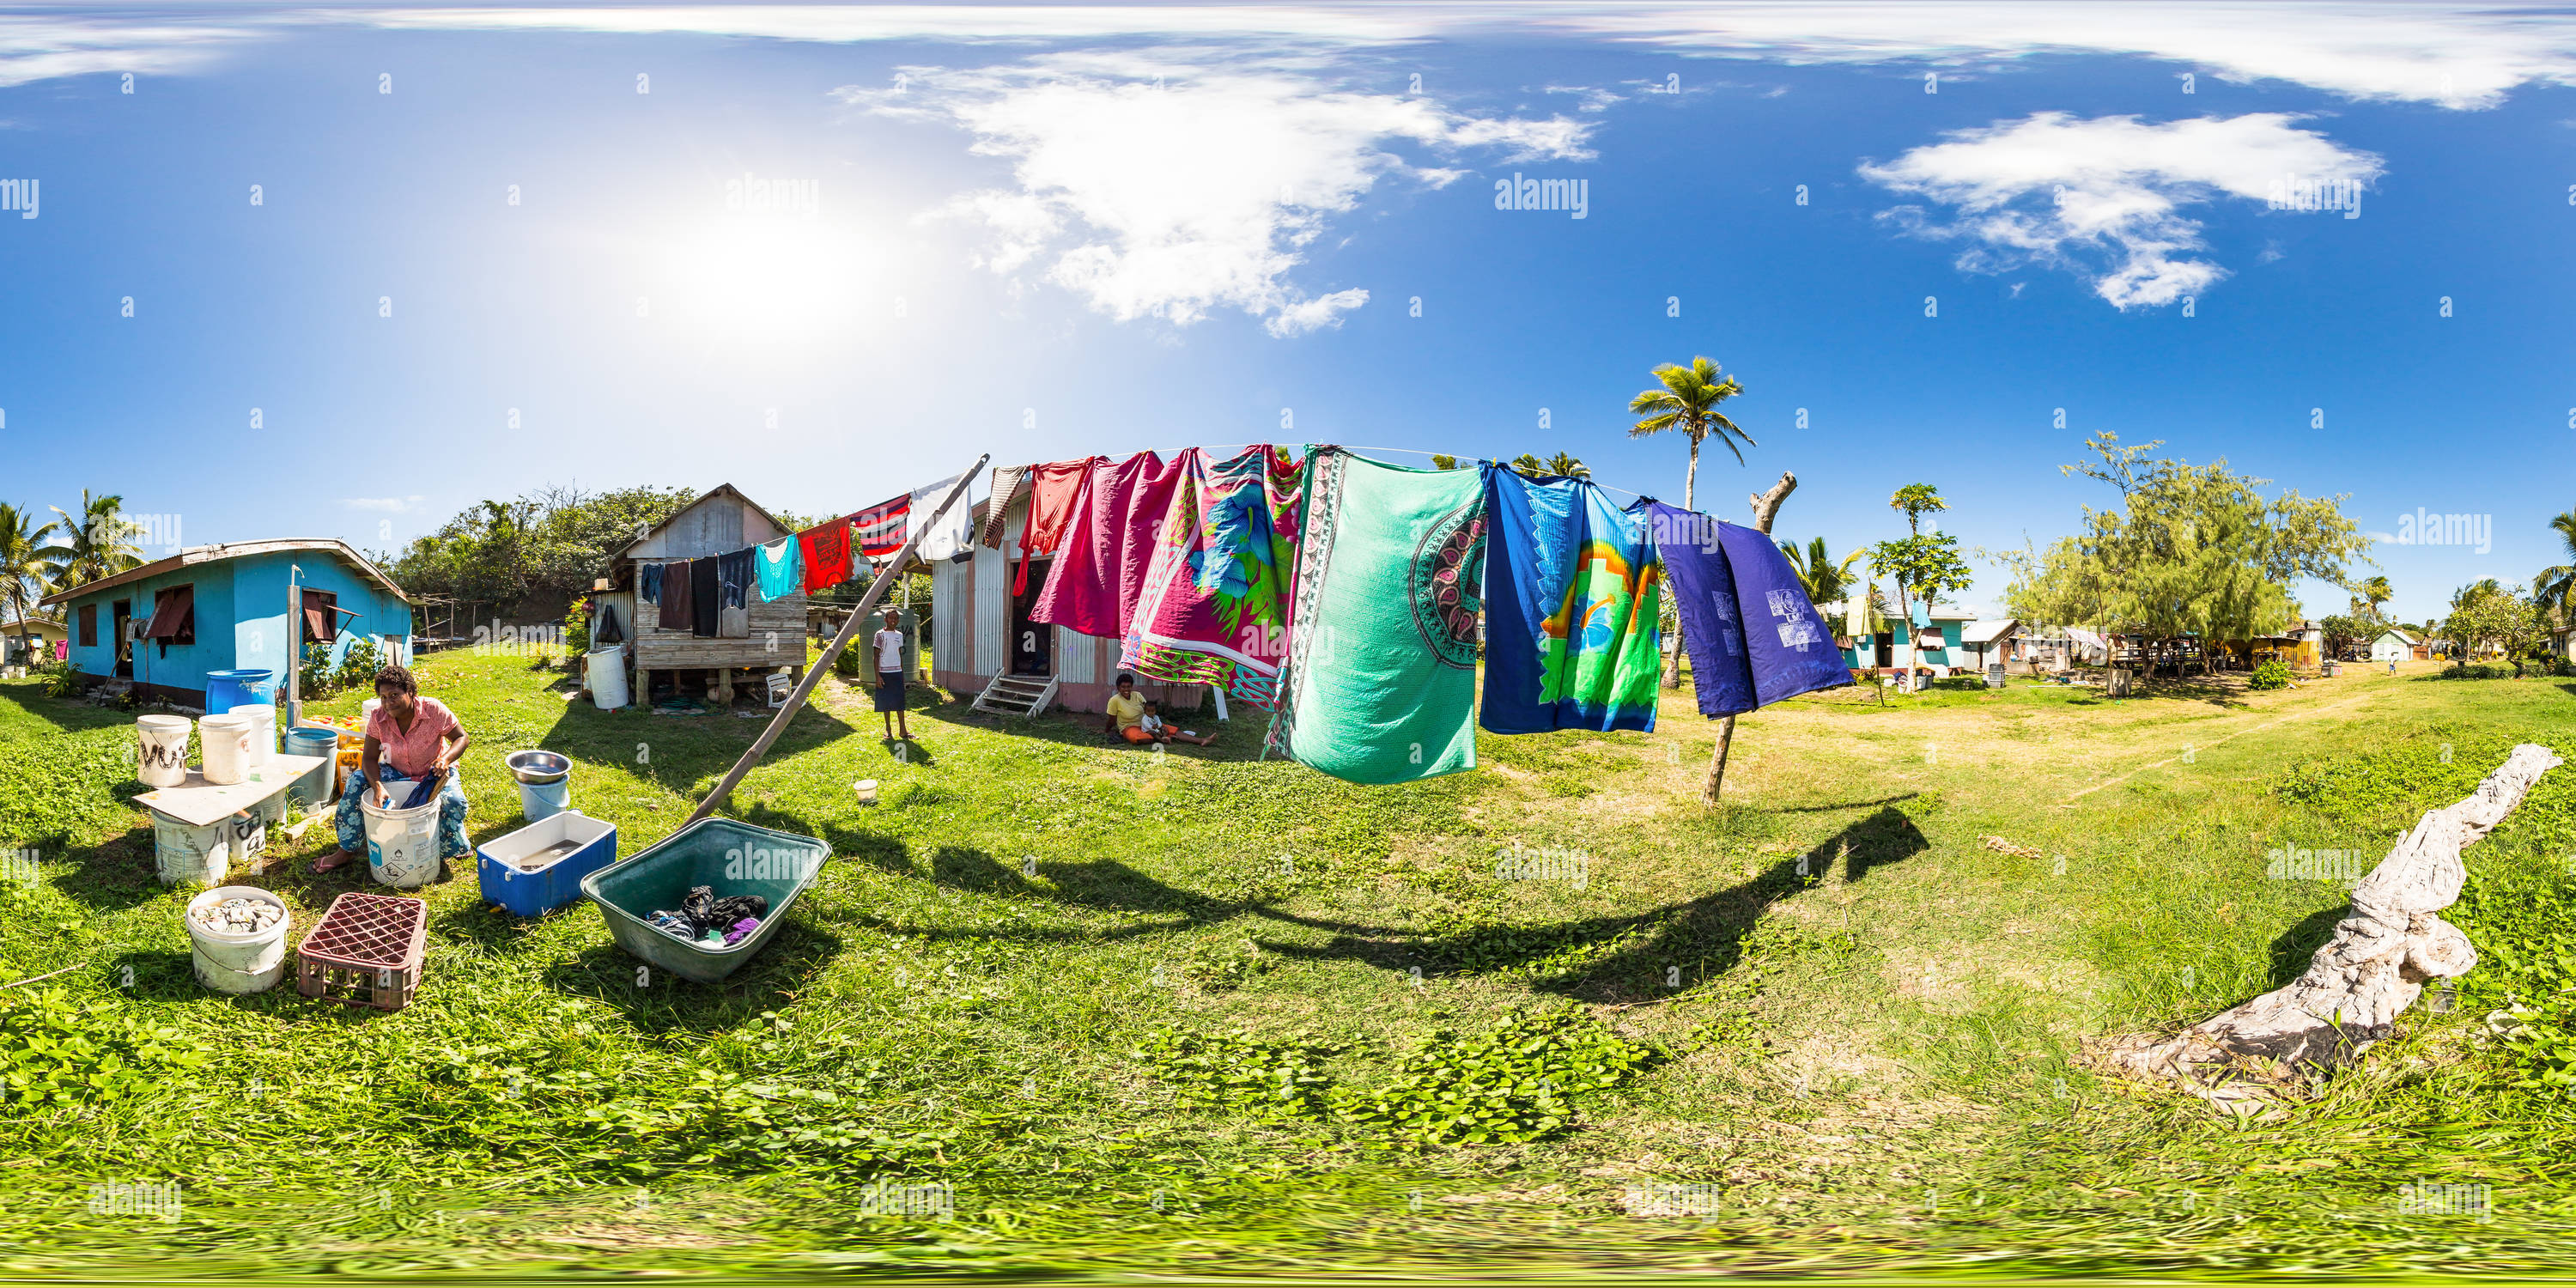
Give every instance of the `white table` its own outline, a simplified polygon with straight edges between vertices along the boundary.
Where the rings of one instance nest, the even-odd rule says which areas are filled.
[[[201,769],[191,768],[184,783],[140,794],[134,800],[152,813],[155,822],[156,866],[165,885],[192,879],[210,886],[221,883],[233,861],[248,862],[254,872],[264,871],[268,824],[283,817],[282,795],[312,769],[330,763],[331,758],[277,754],[249,770],[253,776],[238,784],[215,785],[206,781]]]

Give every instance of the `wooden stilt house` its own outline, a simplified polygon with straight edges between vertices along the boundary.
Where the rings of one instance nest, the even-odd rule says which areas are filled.
[[[763,684],[767,675],[783,672],[801,680],[806,656],[806,598],[801,594],[763,601],[754,587],[746,593],[741,633],[711,637],[660,627],[658,605],[644,602],[639,593],[644,565],[716,556],[793,535],[791,530],[729,483],[705,493],[663,523],[647,530],[611,555],[610,589],[594,595],[593,648],[599,648],[609,621],[624,636],[633,673],[632,701],[650,705],[657,676],[680,696],[731,702],[737,683]]]

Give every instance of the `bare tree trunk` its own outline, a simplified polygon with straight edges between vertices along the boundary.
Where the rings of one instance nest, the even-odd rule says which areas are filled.
[[[1682,643],[1677,629],[1673,638],[1668,641],[1669,647],[1663,661],[1662,687],[1671,690],[1680,688],[1680,672],[1682,660]],[[1696,437],[1690,440],[1690,455],[1685,487],[1685,510],[1695,510],[1695,486],[1696,468],[1700,442]]]
[[[1733,715],[1722,717],[1718,738],[1703,793],[1703,802],[1714,807],[1720,801],[1726,765],[1736,721]],[[1763,494],[1749,497],[1753,509],[1756,528],[1768,537],[1779,506],[1796,487],[1794,474],[1784,471],[1779,481]]]
[[[2521,744],[2467,799],[2428,813],[2352,893],[2350,911],[2296,982],[2221,1013],[2169,1039],[2135,1036],[2106,1043],[2095,1056],[2114,1070],[2135,1077],[2172,1079],[2221,1108],[2240,1115],[2264,1111],[2271,1091],[2301,1088],[2315,1070],[2351,1064],[2371,1045],[2391,1035],[2396,1017],[2416,1000],[2428,980],[2465,975],[2478,961],[2467,937],[2436,914],[2457,899],[2466,877],[2460,850],[2481,839],[2511,812],[2546,771],[2564,762],[2543,745]]]

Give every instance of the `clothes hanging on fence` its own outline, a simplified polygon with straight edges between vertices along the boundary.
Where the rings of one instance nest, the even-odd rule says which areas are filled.
[[[1073,461],[1056,462],[1029,467],[1032,477],[1029,506],[1021,543],[1022,552],[1012,586],[1012,595],[1025,593],[1031,559],[1055,554],[1070,524],[1086,498],[1086,487],[1096,465],[1107,459],[1097,456]]]
[[[859,553],[872,559],[889,556],[900,550],[904,542],[911,500],[909,493],[859,511],[848,518]]]
[[[1475,664],[1485,526],[1483,470],[1414,470],[1368,461],[1340,448],[1322,447],[1308,454],[1290,652],[1267,745],[1336,778],[1371,784],[1404,782],[1474,767]]]
[[[809,595],[848,581],[851,575],[851,531],[846,519],[833,519],[799,533],[796,538],[799,546],[803,589]]]
[[[1119,668],[1166,683],[1210,683],[1257,710],[1269,710],[1275,702],[1278,670],[1287,648],[1303,465],[1288,449],[1257,445],[1221,462],[1203,448],[1183,455],[1184,478],[1156,535],[1156,546],[1120,652]]]
[[[801,542],[791,536],[756,547],[756,580],[760,597],[765,602],[798,594],[802,578]]]
[[[1152,453],[1140,453],[1121,462],[1099,461],[1087,485],[1087,505],[1072,527],[1028,616],[1031,621],[1063,626],[1083,634],[1123,640],[1142,592],[1160,526],[1187,470],[1181,458],[1166,463]]]
[[[1479,724],[1494,733],[1523,734],[1562,728],[1653,730],[1660,678],[1662,573],[1642,508],[1620,509],[1601,488],[1581,479],[1530,480],[1505,467],[1487,473],[1486,672]]]
[[[721,599],[717,560],[711,556],[689,561],[689,586],[691,603],[691,632],[696,637],[711,638],[719,636]]]
[[[694,598],[690,592],[691,582],[690,561],[667,561],[660,565],[659,628],[672,631],[694,631]]]

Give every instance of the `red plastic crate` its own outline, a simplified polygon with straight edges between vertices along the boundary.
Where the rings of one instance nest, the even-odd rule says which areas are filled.
[[[410,1003],[421,981],[426,942],[426,903],[422,899],[349,892],[338,895],[298,948],[298,992],[307,997],[326,998],[394,1012]]]

